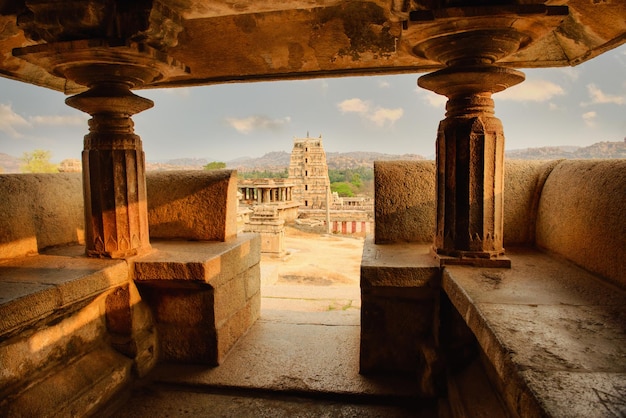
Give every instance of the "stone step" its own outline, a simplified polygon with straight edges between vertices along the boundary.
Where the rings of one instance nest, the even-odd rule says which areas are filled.
[[[413,417],[434,418],[438,417],[436,404],[431,403],[414,403],[391,398],[333,396],[329,394],[313,396],[305,394],[294,394],[268,391],[216,388],[204,388],[177,386],[152,385],[133,391],[132,396],[123,406],[108,410],[105,415],[118,418],[136,418],[152,416],[193,416],[216,417],[300,417],[304,418],[325,416],[334,417],[381,417],[396,418]]]
[[[52,370],[46,371],[40,378],[16,396],[4,400],[0,408],[0,416],[14,417],[75,416],[86,416],[92,414],[116,395],[122,387],[129,385],[131,380],[132,360],[122,355],[110,348],[103,348],[91,351],[70,364],[61,364]]]

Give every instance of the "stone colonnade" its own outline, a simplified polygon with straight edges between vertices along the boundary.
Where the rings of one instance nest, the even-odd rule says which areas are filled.
[[[420,78],[419,85],[448,96],[446,119],[441,122],[437,139],[437,163],[438,171],[436,252],[449,262],[453,260],[481,264],[498,259],[504,252],[502,245],[502,190],[504,137],[501,123],[494,115],[491,93],[524,80],[519,71],[486,65],[468,67],[452,67]],[[133,94],[130,89],[153,81],[161,74],[138,50],[129,57],[134,61],[144,61],[143,65],[120,63],[115,60],[116,51],[104,44],[101,49],[108,54],[111,62],[100,64],[84,63],[78,60],[60,65],[64,76],[88,87],[88,91],[66,99],[67,104],[92,115],[84,142],[83,161],[86,230],[86,252],[89,256],[123,258],[145,252],[150,249],[147,215],[144,156],[141,139],[134,134],[132,116],[153,106],[151,101]],[[288,186],[240,188],[246,198],[254,196],[259,204],[289,200],[293,194]],[[499,265],[506,265],[506,259],[499,259]],[[52,47],[45,55],[56,53]]]
[[[447,9],[411,12],[410,22],[417,30],[406,32],[406,38],[415,45],[414,53],[443,65],[443,69],[421,77],[418,82],[420,86],[448,97],[446,118],[440,123],[437,138],[437,217],[434,250],[442,263],[458,263],[507,266],[502,241],[503,164],[504,136],[501,122],[495,116],[491,94],[523,81],[523,73],[495,65],[498,60],[511,54],[551,30],[557,13],[548,6],[518,6],[506,8],[474,7],[461,19]],[[37,26],[23,28],[34,39],[44,39],[47,43],[18,49],[15,54],[52,72],[85,87],[86,91],[67,100],[67,104],[90,114],[89,131],[84,140],[83,163],[87,254],[96,257],[122,258],[142,253],[150,249],[147,214],[144,154],[140,138],[134,134],[132,116],[151,107],[153,102],[130,93],[131,89],[150,84],[164,77],[184,73],[186,68],[167,56],[166,49],[176,44],[176,37],[181,27],[174,14],[164,23],[147,16],[141,7],[128,10],[137,26],[122,27],[112,38],[105,24],[116,10],[107,11],[97,26],[102,34],[68,25],[57,34],[37,33]],[[259,203],[290,198],[290,187],[264,189],[257,196]],[[34,11],[36,18],[58,21],[65,11],[60,2],[55,13]],[[537,24],[536,19],[546,19],[547,25]]]
[[[288,202],[293,200],[293,192],[292,194],[293,185],[256,185],[250,186],[246,185],[237,187],[242,195],[242,200],[249,202],[254,202],[258,204],[276,203],[283,202]]]
[[[333,233],[346,234],[362,234],[364,235],[371,232],[371,222],[367,221],[331,221],[331,231],[329,231]]]

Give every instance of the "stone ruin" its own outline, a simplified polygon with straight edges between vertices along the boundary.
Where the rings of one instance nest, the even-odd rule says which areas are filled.
[[[94,415],[162,361],[218,364],[259,315],[260,236],[236,233],[236,184],[232,172],[169,175],[161,178],[146,176],[142,140],[134,132],[132,116],[154,105],[132,91],[233,82],[424,72],[417,85],[448,98],[445,118],[438,124],[435,165],[406,164],[378,165],[376,172],[376,230],[363,255],[362,270],[361,373],[408,374],[420,382],[422,399],[437,399],[442,416],[624,416],[625,358],[625,176],[624,161],[556,162],[504,169],[504,130],[491,95],[525,80],[520,68],[570,66],[590,59],[626,42],[626,6],[623,1],[377,1],[207,2],[203,0],[145,2],[8,0],[0,8],[0,75],[67,94],[66,104],[91,115],[82,153],[82,175],[1,175],[0,292],[0,416]]]

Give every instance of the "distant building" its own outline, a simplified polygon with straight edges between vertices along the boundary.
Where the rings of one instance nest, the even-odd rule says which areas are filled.
[[[330,184],[326,156],[323,146],[322,137],[316,138],[310,138],[307,133],[307,138],[294,138],[293,150],[292,150],[289,168],[289,181],[294,184],[293,191],[293,200],[300,202],[300,208],[315,209],[325,209],[329,191]]]
[[[256,206],[272,206],[277,209],[279,217],[286,222],[291,222],[297,218],[299,204],[292,198],[294,185],[287,179],[265,179],[242,179],[238,181],[238,198],[240,207],[239,212],[243,213],[247,207],[252,210]]]
[[[80,160],[76,159],[64,159],[59,165],[59,172],[82,172],[82,163]]]

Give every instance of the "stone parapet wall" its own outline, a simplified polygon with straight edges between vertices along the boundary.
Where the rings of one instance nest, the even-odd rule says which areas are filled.
[[[433,242],[435,226],[435,165],[433,161],[396,161],[386,162],[376,161],[374,165],[375,197],[375,244],[408,242],[429,243]]]
[[[586,269],[621,286],[626,286],[626,259],[622,256],[626,245],[626,160],[583,160],[525,161],[507,160],[505,166],[504,209],[504,245],[538,247],[558,254]],[[375,244],[408,242],[432,243],[435,224],[435,163],[430,161],[375,162],[376,205],[375,214]]]
[[[151,238],[178,238],[200,240],[212,240],[223,241],[236,235],[237,229],[237,202],[236,198],[237,188],[236,171],[230,170],[212,170],[208,171],[184,171],[160,173],[150,173],[146,175],[148,200],[148,218]]]
[[[14,174],[0,175],[0,259],[12,258],[36,253],[45,248],[59,245],[84,243],[84,217],[82,187],[82,175],[78,173],[59,173],[57,174]]]
[[[505,164],[504,193],[504,244],[511,246],[524,246],[535,245],[535,228],[539,203],[545,181],[559,161],[537,161],[507,160]]]
[[[84,209],[82,185],[82,175],[78,173],[58,173],[54,174],[14,174],[0,175],[0,259],[12,258],[36,253],[48,247],[76,244],[84,244]],[[212,171],[190,171],[147,174],[147,183],[150,237],[155,238],[174,238],[222,241],[236,235],[237,201],[231,197],[236,195],[236,172],[232,170],[216,170]]]
[[[536,228],[536,243],[538,247],[557,253],[589,271],[600,275],[621,286],[626,288],[626,258],[624,254],[626,247],[626,160],[569,160],[558,163],[545,182],[539,201]]]

